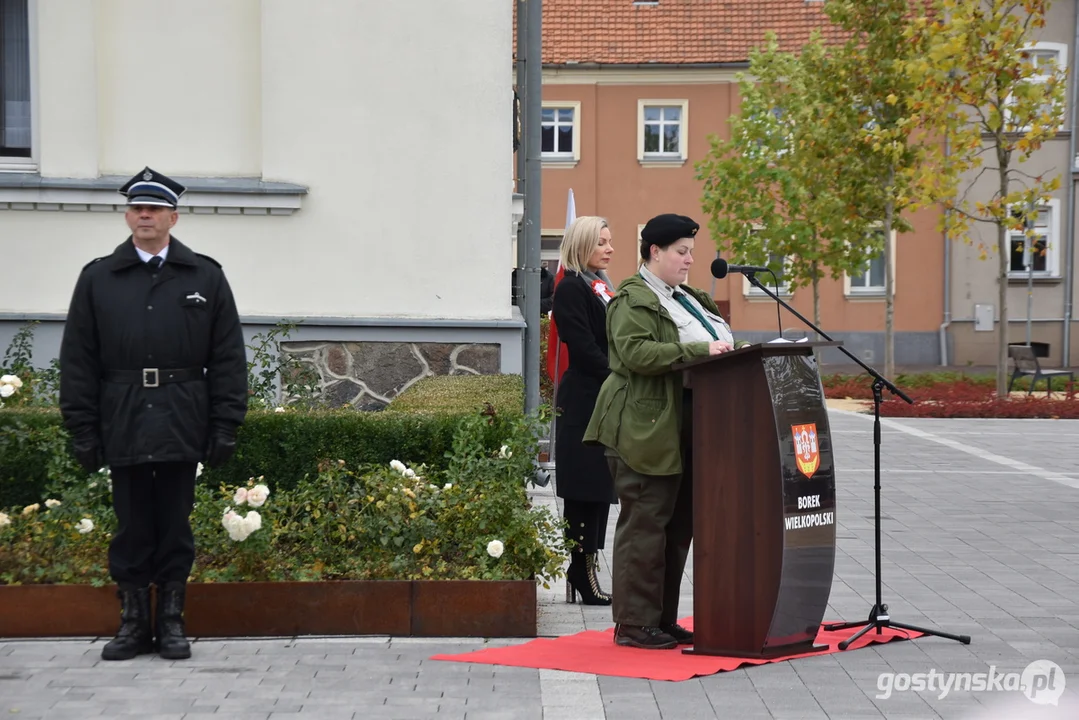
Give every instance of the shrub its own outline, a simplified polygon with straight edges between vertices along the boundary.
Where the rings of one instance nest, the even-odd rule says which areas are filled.
[[[351,466],[343,460],[321,462],[316,474],[292,483],[275,473],[237,484],[199,484],[192,518],[197,555],[191,579],[205,582],[356,579],[539,579],[546,585],[560,574],[568,549],[561,522],[546,508],[531,508],[525,489],[536,450],[539,422],[522,416],[503,424],[502,444],[493,450],[487,443],[496,422],[490,415],[476,413],[456,420],[452,431],[450,452],[438,466],[406,465],[395,459],[392,463]],[[105,471],[89,477],[70,476],[49,489],[51,501],[0,515],[0,583],[108,582],[107,544],[114,525],[109,498],[110,482]],[[251,491],[264,484],[255,498]]]
[[[316,474],[321,461],[343,459],[352,467],[386,463],[395,458],[411,464],[440,465],[452,448],[453,432],[461,416],[447,413],[366,413],[348,409],[297,411],[290,409],[283,412],[251,410],[238,434],[236,454],[222,467],[207,468],[200,479],[211,485],[239,485],[249,478],[264,475],[278,478],[283,487],[290,487],[308,475]],[[49,482],[61,476],[82,473],[69,453],[69,438],[58,411],[47,409],[0,410],[0,508],[40,501]],[[485,435],[486,448],[496,450],[515,415],[495,413]]]
[[[69,437],[61,422],[60,412],[48,409],[26,408],[17,410],[6,408],[0,411],[0,508],[15,505],[26,505],[41,500],[50,481],[77,472],[77,465],[68,450]]]
[[[524,382],[520,375],[454,375],[450,376],[433,376],[421,379],[396,397],[382,412],[393,414],[463,414],[484,410],[490,407],[495,413],[517,415],[523,413]]]
[[[1079,418],[1079,403],[1071,395],[1065,399],[1051,398],[1042,395],[996,398],[995,377],[986,375],[968,376],[962,373],[940,372],[896,377],[896,383],[915,403],[910,404],[894,396],[886,388],[882,396],[881,415],[891,417],[977,418]],[[867,376],[849,376],[833,375],[822,378],[826,397],[872,400],[871,379]],[[1055,377],[1054,390],[1067,390],[1067,382]],[[1025,378],[1015,384],[1017,391],[1022,381],[1024,392],[1029,386],[1029,380]],[[1044,393],[1045,383],[1041,380],[1036,386]]]

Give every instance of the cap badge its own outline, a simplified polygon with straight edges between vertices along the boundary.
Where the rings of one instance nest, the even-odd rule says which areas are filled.
[[[144,181],[148,181],[152,180],[153,176],[153,174],[148,170],[142,174],[142,178]]]

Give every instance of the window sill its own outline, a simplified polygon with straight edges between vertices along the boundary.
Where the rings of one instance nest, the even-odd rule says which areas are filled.
[[[117,191],[129,178],[114,176],[84,179],[72,178],[43,178],[38,173],[22,172],[18,173],[0,173],[0,210],[75,211],[109,212],[124,209],[126,200]],[[211,214],[290,215],[301,208],[301,200],[308,190],[305,186],[290,183],[264,182],[258,178],[193,178],[175,177],[188,188],[179,208],[180,213]]]
[[[770,302],[775,302],[774,298],[762,292],[751,292],[743,293],[743,297],[750,302],[759,302],[763,301]],[[793,293],[786,290],[781,290],[780,292],[775,294],[782,299],[789,299],[793,297]]]
[[[869,290],[862,292],[853,292],[849,291],[845,294],[845,298],[849,301],[858,302],[862,301],[875,302],[880,302],[886,300],[886,295],[884,289],[878,290]]]
[[[1063,282],[1065,278],[1058,276],[1034,275],[1032,281],[1034,285],[1056,285]],[[1025,274],[1008,274],[1008,285],[1026,285],[1029,277]]]
[[[28,159],[18,158],[0,158],[0,173],[36,173],[38,169],[37,164]]]
[[[576,167],[579,162],[579,158],[571,157],[561,157],[553,156],[549,157],[541,156],[541,168],[546,169],[572,169]]]
[[[639,158],[639,163],[642,167],[653,168],[674,168],[683,167],[686,162],[686,158],[674,156],[664,156],[652,157],[646,156]]]

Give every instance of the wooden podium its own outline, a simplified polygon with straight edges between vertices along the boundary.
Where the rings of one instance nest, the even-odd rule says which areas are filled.
[[[694,616],[694,647],[686,653],[759,658],[796,654],[824,648],[813,646],[830,596],[835,558],[835,477],[828,417],[813,348],[839,346],[837,342],[759,344],[675,366],[684,372],[686,387],[692,387],[694,528],[693,550]]]

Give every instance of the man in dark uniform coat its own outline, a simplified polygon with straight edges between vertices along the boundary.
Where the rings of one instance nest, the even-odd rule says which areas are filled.
[[[122,626],[101,653],[105,660],[121,660],[156,651],[168,660],[191,657],[183,619],[186,584],[196,553],[190,521],[198,462],[215,466],[226,462],[235,450],[236,434],[247,409],[247,368],[243,334],[232,292],[218,262],[194,252],[169,233],[178,220],[177,205],[185,187],[147,167],[119,190],[127,199],[126,220],[132,234],[113,253],[86,264],[77,280],[65,326],[60,355],[60,405],[76,458],[90,472],[107,465],[111,468],[113,505],[119,525],[109,548],[109,571],[119,588]],[[157,586],[156,621],[151,627],[149,584]]]

